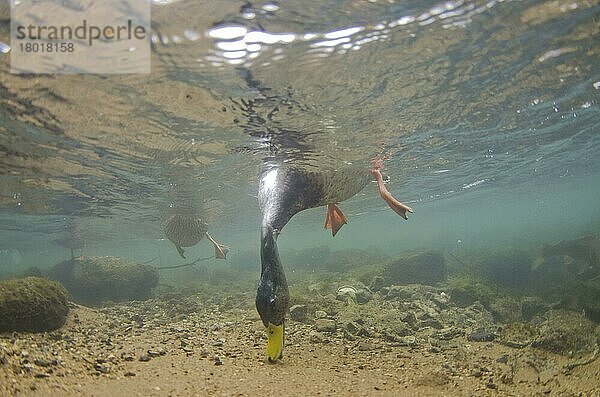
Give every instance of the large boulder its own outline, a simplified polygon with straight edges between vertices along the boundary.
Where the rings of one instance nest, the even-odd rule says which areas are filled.
[[[68,310],[68,294],[64,287],[57,282],[37,277],[28,277],[24,278],[0,281],[0,331],[4,332],[17,331],[37,332],[50,331],[61,327],[65,323]]]
[[[598,331],[593,322],[580,313],[561,309],[562,310],[551,310],[545,314],[545,320],[537,326],[538,334],[537,338],[533,341],[532,346],[541,349],[557,354],[568,355],[584,355],[593,352],[597,345],[599,336]]]
[[[442,253],[437,251],[419,251],[409,253],[397,259],[385,267],[381,275],[385,278],[388,284],[401,284],[399,285],[419,283],[417,284],[433,285],[446,279],[447,273],[447,269],[445,259]]]
[[[148,299],[151,295],[152,289],[158,285],[158,271],[152,266],[125,261],[119,258],[106,256],[107,257],[97,257],[77,258],[62,262],[51,268],[48,273],[49,278],[59,281],[67,288],[75,301],[85,304],[99,304],[105,301],[119,301]]]

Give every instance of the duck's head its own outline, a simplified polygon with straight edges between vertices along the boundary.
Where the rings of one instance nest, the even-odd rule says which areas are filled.
[[[266,331],[268,339],[267,350],[267,357],[270,362],[274,362],[282,358],[284,345],[285,333],[285,312],[287,308],[286,300],[278,297],[272,284],[268,281],[264,282],[261,278],[261,283],[257,291],[256,302],[256,306]]]
[[[265,327],[268,339],[267,351],[267,355],[269,362],[274,362],[282,358],[285,338],[285,314],[287,310],[289,301],[289,294],[284,272],[279,258],[275,241],[275,237],[272,229],[263,230],[261,242],[261,259],[262,269],[260,282],[258,288],[255,302],[257,310]]]

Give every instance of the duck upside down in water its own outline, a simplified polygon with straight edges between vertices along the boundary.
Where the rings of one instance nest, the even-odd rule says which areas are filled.
[[[174,212],[166,215],[162,220],[161,225],[166,236],[175,246],[181,257],[185,259],[183,247],[190,247],[195,245],[205,236],[214,245],[215,251],[215,258],[220,259],[226,259],[226,255],[229,251],[229,247],[219,243],[213,239],[211,235],[207,232],[208,225],[201,219],[192,212]]]
[[[325,228],[330,229],[334,237],[347,220],[337,204],[355,195],[374,177],[378,185],[380,196],[395,212],[406,220],[408,212],[413,212],[411,208],[395,199],[385,187],[381,173],[382,161],[376,161],[371,169],[361,168],[351,168],[330,172],[312,172],[284,166],[266,169],[261,176],[258,197],[262,213],[261,236],[261,276],[256,297],[256,306],[268,336],[267,355],[269,361],[274,362],[282,358],[285,338],[285,315],[289,302],[289,292],[284,270],[280,260],[277,248],[277,238],[282,229],[296,213],[309,208],[327,206]]]

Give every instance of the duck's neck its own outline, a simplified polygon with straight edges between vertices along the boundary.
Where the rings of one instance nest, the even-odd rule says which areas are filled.
[[[279,257],[277,245],[277,233],[270,225],[262,223],[261,232],[261,273],[272,272],[276,274],[281,274],[284,280],[285,278],[283,267]]]

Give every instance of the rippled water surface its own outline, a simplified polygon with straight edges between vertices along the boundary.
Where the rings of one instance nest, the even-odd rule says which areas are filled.
[[[152,8],[152,73],[148,75],[9,75],[9,53],[1,54],[0,97],[0,260],[6,265],[40,261],[50,255],[67,256],[68,246],[85,246],[90,253],[152,258],[159,249],[177,256],[159,228],[161,216],[176,202],[192,203],[206,218],[211,232],[234,247],[256,246],[259,212],[256,197],[258,172],[268,158],[309,168],[334,169],[350,164],[367,165],[374,157],[384,157],[389,190],[416,210],[412,219],[402,223],[385,209],[373,185],[343,205],[351,221],[334,243],[322,229],[323,210],[317,209],[298,215],[288,227],[289,238],[281,243],[375,245],[392,250],[412,245],[469,243],[479,239],[515,241],[573,236],[586,231],[597,231],[600,224],[600,109],[600,4],[596,1],[374,1],[254,2],[185,0],[156,2]],[[0,41],[8,43],[8,11],[2,7]],[[210,252],[207,244],[193,250]]]

